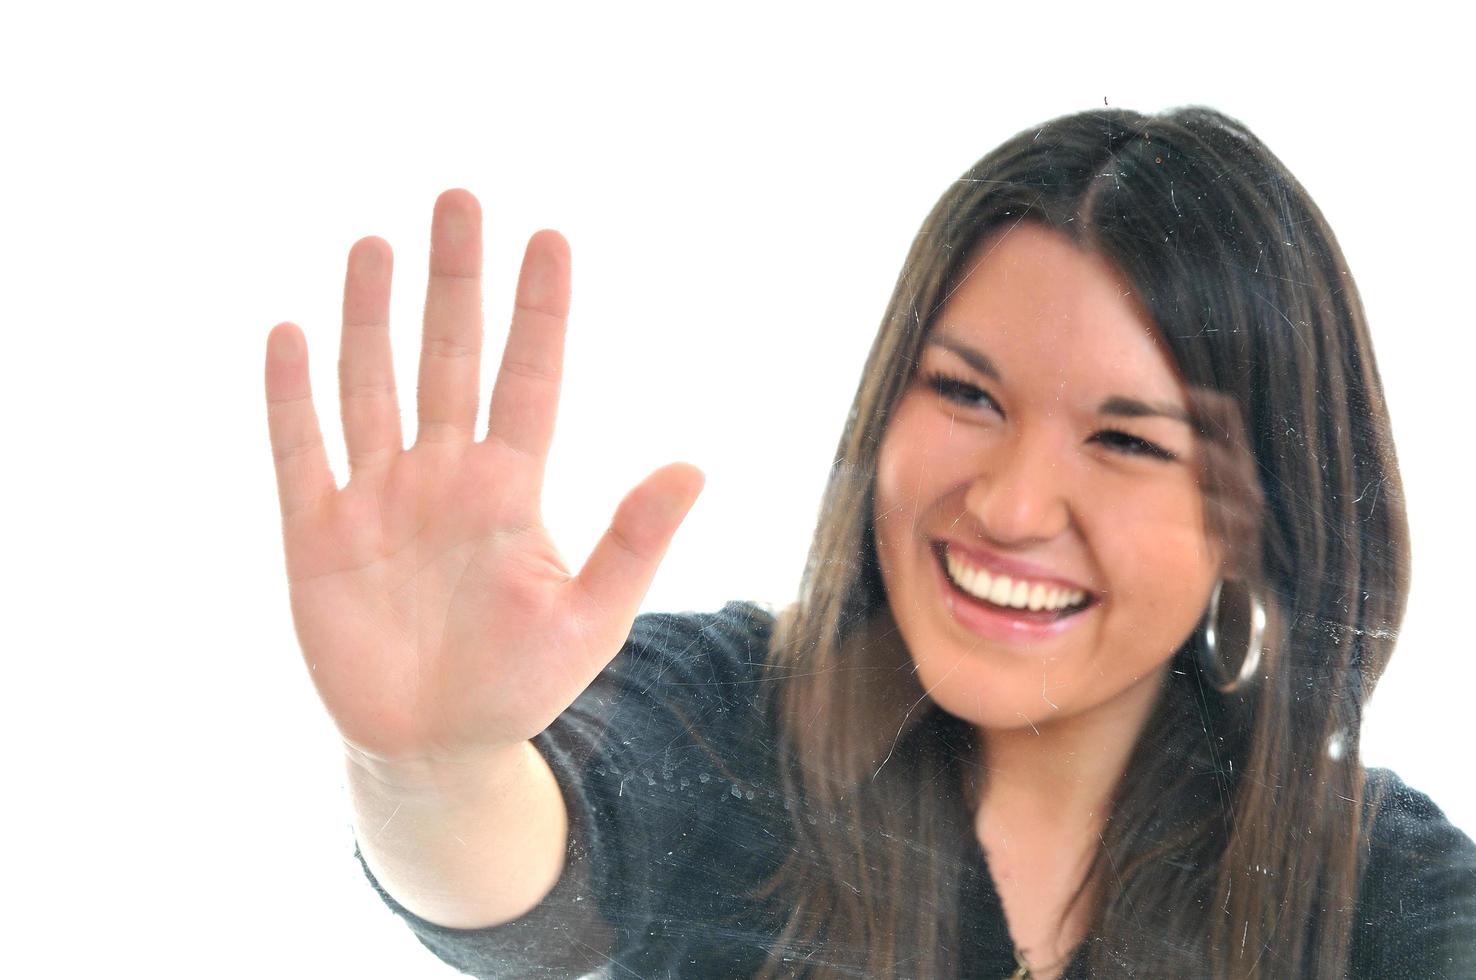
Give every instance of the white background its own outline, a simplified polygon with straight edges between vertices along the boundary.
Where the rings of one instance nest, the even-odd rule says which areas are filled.
[[[499,357],[517,259],[530,232],[556,226],[572,241],[576,281],[564,394],[544,513],[569,562],[581,564],[621,496],[651,469],[681,458],[704,469],[708,487],[674,542],[645,609],[713,609],[732,597],[784,603],[797,585],[826,474],[864,359],[912,234],[940,192],[976,158],[1020,129],[1057,115],[1108,103],[1147,111],[1202,102],[1241,118],[1289,164],[1330,218],[1365,296],[1394,418],[1415,541],[1414,589],[1399,650],[1370,712],[1365,759],[1395,768],[1473,834],[1469,558],[1470,184],[1469,71],[1453,30],[1404,2],[1396,24],[1275,5],[1052,6],[1050,16],[990,11],[989,5],[808,8],[519,4],[315,5],[54,5],[0,21],[0,288],[4,414],[9,426],[4,732],[7,956],[42,958],[27,976],[78,976],[134,965],[155,976],[453,977],[379,903],[355,862],[336,737],[301,664],[288,608],[262,381],[267,330],[288,318],[306,330],[315,393],[338,478],[347,473],[336,408],[337,318],[345,251],[360,235],[381,234],[397,248],[394,335],[407,438],[414,438],[413,391],[431,203],[443,188],[462,185],[480,195],[487,223],[486,381]]]

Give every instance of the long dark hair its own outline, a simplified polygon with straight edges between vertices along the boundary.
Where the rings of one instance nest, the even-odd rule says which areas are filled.
[[[1257,513],[1239,584],[1264,602],[1272,621],[1255,679],[1230,695],[1221,694],[1204,673],[1197,632],[1173,658],[1169,680],[1126,768],[1088,882],[1097,882],[1087,955],[1094,975],[1342,977],[1347,967],[1368,810],[1358,746],[1363,707],[1389,658],[1408,592],[1408,533],[1388,415],[1360,300],[1334,236],[1308,194],[1272,153],[1239,122],[1197,106],[1149,116],[1119,109],[1069,115],[1020,133],[969,169],[938,201],[914,240],[872,348],[836,456],[798,599],[777,618],[769,666],[788,810],[798,845],[763,894],[794,902],[764,975],[956,976],[960,871],[973,838],[969,784],[978,747],[972,728],[927,701],[887,608],[871,524],[878,448],[934,317],[978,242],[1016,222],[1036,221],[1109,260],[1134,286],[1188,386],[1231,406],[1231,419],[1198,418],[1202,437],[1231,434],[1246,444]]]

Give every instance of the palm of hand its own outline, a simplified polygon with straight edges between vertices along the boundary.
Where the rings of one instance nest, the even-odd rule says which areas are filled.
[[[480,214],[471,195],[453,190],[437,201],[419,385],[420,434],[413,448],[402,451],[388,343],[389,248],[379,239],[364,239],[351,251],[345,294],[340,384],[352,479],[337,490],[325,459],[296,327],[281,324],[269,338],[266,382],[294,624],[313,681],[349,750],[386,764],[409,766],[468,757],[530,739],[558,716],[620,648],[672,534],[701,489],[701,474],[683,463],[660,469],[624,498],[607,533],[577,577],[569,573],[541,523],[538,500],[556,407],[569,291],[567,247],[556,233],[541,232],[530,241],[518,287],[518,303],[492,399],[487,439],[474,442],[480,350]]]

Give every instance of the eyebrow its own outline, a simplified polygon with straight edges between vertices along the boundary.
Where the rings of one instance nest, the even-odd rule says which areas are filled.
[[[1119,395],[1106,398],[1097,409],[1099,414],[1131,418],[1154,417],[1164,417],[1190,425],[1194,425],[1188,412],[1175,404],[1163,402],[1149,402],[1134,398]],[[927,340],[927,345],[940,347],[951,352],[963,360],[978,373],[999,383],[1003,383],[1002,375],[995,363],[987,355],[940,332],[935,332]]]
[[[992,360],[981,352],[960,343],[945,334],[935,332],[927,338],[927,345],[940,347],[953,353],[963,360],[978,373],[1002,384],[1002,376]]]

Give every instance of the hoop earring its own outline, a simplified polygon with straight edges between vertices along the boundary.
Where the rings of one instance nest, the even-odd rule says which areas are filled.
[[[1219,645],[1221,631],[1218,626],[1219,609],[1224,580],[1220,578],[1215,585],[1209,604],[1204,632],[1204,654],[1201,664],[1201,671],[1209,676],[1214,687],[1223,694],[1235,693],[1254,679],[1261,659],[1266,616],[1264,607],[1253,592],[1247,590],[1250,626],[1247,648],[1237,675],[1229,681],[1222,680],[1222,669]]]

